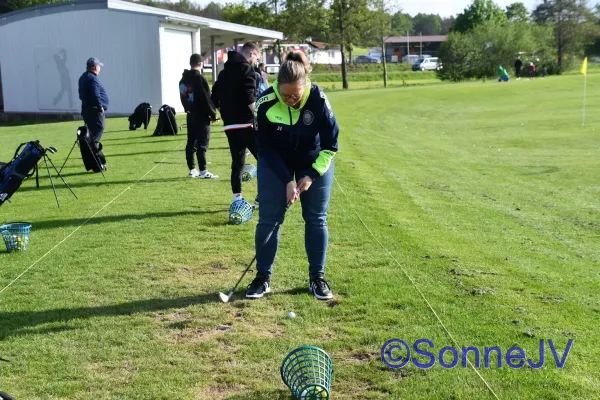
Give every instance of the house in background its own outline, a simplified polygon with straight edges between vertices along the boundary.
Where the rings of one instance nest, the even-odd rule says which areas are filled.
[[[314,41],[311,40],[307,42],[310,47],[307,55],[311,63],[316,64],[339,65],[342,63],[342,57],[341,50],[339,46],[331,46],[327,43]]]
[[[291,50],[301,51],[305,53],[312,64],[340,65],[342,61],[341,51],[339,46],[331,46],[325,42],[312,41],[312,38],[307,38],[306,43],[301,43],[285,40],[280,41],[281,53],[283,62],[285,59],[285,54]],[[271,40],[267,40],[263,42],[263,56],[262,61],[265,62],[268,73],[277,73],[279,69],[280,57],[277,51],[276,41]]]
[[[425,36],[413,36],[391,37],[385,39],[386,47],[386,60],[389,62],[411,62],[413,57],[405,57],[409,54],[411,56],[415,55],[419,57],[426,54],[430,56],[437,56],[443,42],[447,41],[448,37],[443,35]]]

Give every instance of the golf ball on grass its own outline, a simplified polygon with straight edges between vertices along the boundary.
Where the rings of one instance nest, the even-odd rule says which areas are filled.
[[[297,315],[293,312],[289,312],[288,314],[288,318],[291,319],[295,318],[296,316]]]

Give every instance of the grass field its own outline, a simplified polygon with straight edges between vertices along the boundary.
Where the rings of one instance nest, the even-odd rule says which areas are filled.
[[[336,300],[320,303],[307,294],[307,272],[300,205],[293,205],[286,218],[270,296],[257,301],[245,301],[242,287],[230,304],[219,303],[217,293],[231,288],[253,255],[253,233],[258,216],[242,226],[227,225],[227,211],[231,200],[228,176],[229,154],[221,126],[214,126],[209,155],[210,169],[222,177],[217,181],[188,180],[184,156],[185,136],[151,138],[156,119],[146,131],[128,132],[126,119],[108,119],[104,142],[108,163],[106,177],[85,172],[76,152],[63,171],[78,200],[56,179],[61,208],[57,208],[48,178],[42,175],[39,190],[31,179],[0,210],[0,222],[26,220],[33,223],[29,252],[0,255],[0,356],[12,362],[0,364],[0,388],[20,399],[290,399],[289,391],[280,380],[279,367],[288,352],[301,345],[320,346],[333,357],[332,399],[592,399],[600,393],[599,350],[600,294],[600,176],[598,172],[600,75],[589,75],[587,125],[581,123],[583,76],[570,76],[543,80],[435,85],[329,93],[341,130],[329,218],[330,234],[327,273]],[[500,369],[493,355],[490,367],[446,369],[439,364],[421,370],[412,363],[400,369],[387,368],[380,357],[382,344],[395,337],[411,344],[420,338],[433,341],[435,355],[444,346],[500,347],[504,358]],[[52,158],[60,167],[74,140],[78,122],[0,127],[0,160],[9,160],[18,144],[35,139],[60,149]],[[557,367],[551,349],[546,345],[544,366],[509,369],[504,354],[515,345],[538,363],[540,339],[553,340],[559,360],[571,338],[574,342],[563,369]],[[254,198],[256,182],[245,183],[246,197]],[[295,311],[297,319],[287,319],[288,311]],[[412,353],[423,364],[429,359]]]

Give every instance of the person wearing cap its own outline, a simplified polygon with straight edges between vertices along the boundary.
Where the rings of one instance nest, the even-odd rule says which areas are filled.
[[[105,126],[105,113],[109,106],[109,97],[103,85],[97,77],[104,65],[96,58],[94,57],[87,60],[86,70],[79,79],[78,85],[79,97],[82,103],[81,114],[88,129],[95,142],[99,142],[103,134]]]
[[[217,179],[218,177],[207,170],[206,152],[209,146],[211,122],[216,120],[216,109],[212,103],[210,89],[206,80],[202,74],[203,60],[201,54],[192,54],[190,58],[190,69],[184,69],[179,85],[180,97],[183,107],[186,112],[188,137],[187,135],[186,156],[187,163],[190,171],[188,176],[191,178],[212,179]],[[199,171],[195,169],[194,160],[195,153],[198,163]]]

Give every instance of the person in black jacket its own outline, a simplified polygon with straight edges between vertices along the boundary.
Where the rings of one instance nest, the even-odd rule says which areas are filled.
[[[220,114],[224,124],[224,129],[228,139],[232,160],[231,183],[234,201],[243,199],[242,192],[242,174],[246,156],[247,148],[256,159],[257,155],[257,148],[253,126],[254,104],[256,100],[256,73],[253,67],[260,57],[260,49],[255,42],[246,42],[242,48],[242,54],[232,50],[228,52],[228,59],[213,86],[211,99],[216,107],[220,109]]]
[[[210,136],[210,127],[211,121],[216,121],[216,110],[210,98],[211,96],[210,89],[206,80],[202,74],[203,59],[201,55],[197,54],[192,54],[190,58],[190,69],[183,72],[182,77],[179,83],[180,96],[183,107],[186,112],[188,136],[186,148],[186,160],[190,171],[188,176],[192,178],[215,179],[219,177],[213,174],[207,170],[206,152],[209,146]],[[194,158],[194,154],[197,156],[199,171],[195,169]]]
[[[520,55],[515,62],[514,68],[515,68],[516,79],[519,80],[520,80],[520,75],[522,67],[522,63]]]

